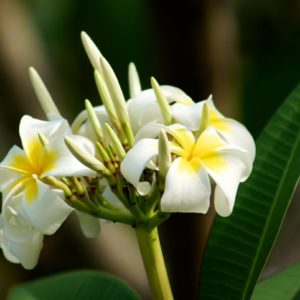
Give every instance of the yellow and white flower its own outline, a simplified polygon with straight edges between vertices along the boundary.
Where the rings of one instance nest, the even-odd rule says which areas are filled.
[[[229,144],[218,132],[214,127],[210,126],[203,131],[198,137],[193,134],[192,131],[181,125],[175,124],[170,126],[165,126],[164,130],[169,134],[170,138],[169,146],[174,158],[166,175],[165,184],[165,188],[161,200],[161,210],[167,212],[195,212],[206,213],[209,207],[209,202],[211,191],[211,187],[210,178],[216,185],[214,196],[215,200],[215,206],[217,213],[223,216],[228,216],[232,211],[238,186],[240,182],[245,180],[250,174],[252,167],[252,162],[248,151],[236,146]],[[141,184],[140,180],[144,170],[150,161],[155,159],[158,155],[158,139],[145,138],[140,140],[127,154],[121,165],[121,171],[124,177],[138,189]]]
[[[207,100],[196,103],[178,103],[174,104],[171,108],[173,117],[179,123],[185,126],[191,130],[195,131],[199,130],[200,124],[200,120],[202,119],[203,107],[205,105],[207,106],[208,124],[215,127],[228,143],[242,148],[248,151],[252,161],[254,160],[255,154],[255,143],[251,135],[247,129],[242,124],[235,120],[227,118],[218,111],[214,104],[211,95]]]
[[[23,149],[14,145],[0,165],[1,192],[4,194],[4,198],[9,202],[13,195],[22,194],[22,207],[25,215],[31,223],[33,227],[42,233],[47,234],[53,234],[59,227],[72,210],[64,201],[64,194],[62,190],[53,187],[47,183],[48,176],[77,176],[94,175],[95,173],[79,162],[71,153],[65,145],[63,139],[64,136],[71,134],[70,129],[66,121],[62,119],[58,119],[53,121],[42,121],[25,115],[21,120],[20,125],[20,135]],[[86,147],[92,149],[93,145],[85,138],[77,136],[73,136],[74,141]]]

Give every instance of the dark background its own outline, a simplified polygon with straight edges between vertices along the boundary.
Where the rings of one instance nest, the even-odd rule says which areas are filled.
[[[0,0],[0,154],[2,158],[13,144],[19,144],[18,125],[22,115],[29,114],[35,117],[44,118],[30,85],[27,70],[32,65],[39,71],[63,115],[71,122],[83,108],[83,99],[88,98],[96,105],[100,103],[93,79],[93,72],[80,41],[80,31],[84,29],[89,34],[115,70],[125,94],[128,98],[127,68],[129,61],[135,61],[144,88],[150,87],[149,78],[154,75],[159,83],[178,86],[197,101],[207,98],[212,92],[217,105],[222,112],[243,122],[254,136],[258,135],[270,117],[295,85],[300,81],[300,2],[296,0],[226,1],[215,1],[122,0],[85,1],[75,0],[46,1],[32,0]],[[63,270],[79,268],[94,268],[109,271],[122,277],[139,291],[146,300],[150,296],[132,231],[112,223],[104,225],[99,239],[89,240],[82,237],[76,221],[71,218],[54,236],[46,238],[39,265],[32,271],[24,271],[21,266],[8,263],[0,255],[0,299],[4,297],[9,287],[16,283]],[[171,281],[176,299],[195,299],[197,294],[197,278],[206,237],[214,212],[210,211],[206,216],[190,214],[173,215],[161,228],[162,242],[170,273]],[[278,245],[265,272],[266,275],[299,258],[299,201],[294,201]]]

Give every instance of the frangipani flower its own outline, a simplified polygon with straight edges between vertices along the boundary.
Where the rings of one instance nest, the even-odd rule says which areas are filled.
[[[196,138],[190,130],[183,126],[176,124],[164,128],[171,137],[169,145],[171,153],[176,155],[166,175],[165,184],[165,188],[161,200],[161,210],[168,212],[197,212],[206,213],[209,207],[209,200],[211,192],[210,178],[216,184],[215,193],[215,206],[217,213],[223,216],[228,216],[232,211],[238,186],[240,182],[245,180],[250,174],[252,167],[252,162],[248,152],[242,148],[230,145],[222,137],[212,125],[206,129]],[[158,139],[145,138],[139,141],[127,154],[121,165],[121,171],[124,177],[132,184],[137,187],[140,183],[140,178],[145,168],[149,162],[158,156]]]
[[[20,125],[20,134],[22,145],[24,150],[16,146],[11,149],[0,165],[0,175],[5,198],[10,201],[11,196],[21,193],[22,197],[22,207],[27,218],[36,229],[45,234],[53,234],[73,209],[64,202],[64,194],[62,190],[55,188],[48,184],[48,178],[52,176],[73,176],[96,175],[93,171],[83,165],[73,156],[65,145],[63,139],[65,135],[70,134],[70,129],[66,121],[62,119],[51,121],[42,121],[25,115],[21,120]],[[91,143],[84,138],[78,136],[74,138],[76,142],[92,148]]]
[[[207,107],[208,121],[209,125],[214,126],[218,131],[224,138],[228,143],[242,148],[248,151],[252,161],[254,160],[255,154],[255,143],[251,135],[247,129],[240,123],[233,119],[227,118],[218,111],[213,102],[211,95],[207,100],[196,103],[178,103],[174,104],[171,108],[174,119],[179,123],[185,126],[191,130],[196,131],[200,129],[200,120],[204,117],[202,116],[203,110],[203,106],[206,105]]]

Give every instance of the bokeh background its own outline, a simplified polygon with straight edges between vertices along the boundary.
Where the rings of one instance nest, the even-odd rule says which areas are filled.
[[[60,0],[0,0],[0,154],[2,158],[13,144],[19,144],[18,126],[21,115],[28,114],[40,118],[44,117],[31,87],[28,75],[28,67],[32,65],[37,69],[46,83],[61,112],[71,122],[83,108],[83,99],[88,98],[96,105],[101,103],[95,87],[92,69],[81,45],[80,31],[84,30],[89,34],[114,68],[126,96],[128,97],[127,68],[129,61],[135,62],[140,75],[143,88],[150,88],[149,77],[153,76],[162,84],[168,84],[180,87],[197,101],[205,99],[212,93],[219,109],[226,115],[242,121],[256,138],[276,109],[300,79],[300,2],[296,0],[263,0],[259,1],[193,0],[180,1],[162,0],[104,0],[100,1]],[[27,271],[6,261],[0,253],[0,299],[4,299],[8,289],[17,283],[65,270],[88,268],[103,270],[120,276],[140,293],[143,299],[151,299],[148,286],[133,232],[125,226],[114,224],[104,224],[99,238],[90,240],[83,238],[75,218],[70,218],[54,236],[46,237],[38,266],[33,271]],[[212,208],[207,216],[191,214],[175,214],[161,228],[162,242],[176,299],[196,299],[198,291],[198,277],[204,245],[214,213]],[[299,191],[292,204],[275,248],[263,276],[268,275],[300,258],[299,213],[300,215]]]

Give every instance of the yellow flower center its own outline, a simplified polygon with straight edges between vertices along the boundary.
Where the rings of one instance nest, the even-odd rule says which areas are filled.
[[[211,169],[216,171],[227,166],[225,159],[218,153],[217,149],[227,144],[216,134],[214,134],[210,131],[204,131],[196,140],[191,132],[187,131],[183,128],[175,129],[174,136],[176,142],[171,143],[173,147],[172,148],[172,152],[183,158],[189,162],[196,169],[201,169],[201,162],[207,167]]]
[[[39,138],[33,138],[27,145],[27,153],[19,153],[14,155],[11,160],[9,164],[8,168],[18,173],[22,174],[22,177],[15,181],[13,185],[10,188],[11,190],[15,188],[16,190],[25,189],[25,195],[26,199],[30,202],[36,197],[38,192],[37,187],[37,179],[42,178],[45,173],[55,168],[55,162],[57,158],[57,153],[50,151],[43,146]]]

